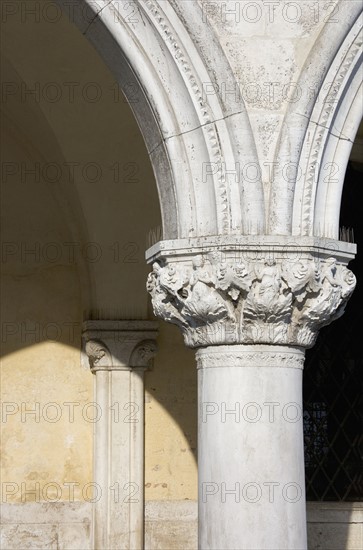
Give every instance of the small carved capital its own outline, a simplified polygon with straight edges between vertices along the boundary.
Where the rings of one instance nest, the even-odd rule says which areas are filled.
[[[99,320],[97,321],[85,321],[83,329],[83,350],[84,358],[87,358],[89,366],[93,372],[100,370],[130,370],[134,368],[147,368],[157,351],[157,347],[155,339],[157,335],[157,324],[153,321],[119,321]]]
[[[148,275],[147,288],[151,296],[155,315],[180,326],[186,343],[190,347],[230,344],[270,344],[296,346],[308,348],[314,344],[320,328],[342,315],[347,302],[355,287],[356,282],[355,275],[333,257],[320,258],[305,252],[300,259],[291,260],[285,253],[267,259],[261,254],[256,254],[256,259],[250,260],[246,255],[227,252],[221,253],[210,251],[205,254],[185,257],[181,262],[179,258],[163,256],[153,263],[153,271]]]

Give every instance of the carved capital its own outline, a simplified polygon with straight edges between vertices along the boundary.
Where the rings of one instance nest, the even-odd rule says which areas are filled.
[[[162,254],[153,264],[153,271],[148,275],[147,288],[151,295],[155,315],[180,326],[187,345],[192,348],[228,344],[267,344],[297,346],[307,348],[313,345],[321,327],[328,324],[343,314],[346,304],[355,287],[356,281],[354,274],[334,257],[306,250],[299,255],[277,249],[267,255],[262,251],[255,252],[254,259],[243,250],[225,250],[221,252],[211,249],[201,254],[177,256]]]
[[[84,351],[87,357],[88,357],[89,365],[92,371],[99,369],[110,367],[112,364],[112,360],[111,355],[106,345],[102,341],[91,339],[86,341],[84,347]]]
[[[148,368],[158,350],[157,344],[155,340],[149,340],[144,340],[137,345],[134,349],[131,355],[130,362],[130,366],[133,368]]]
[[[91,368],[92,372],[96,372],[100,370],[128,370],[140,368],[148,368],[153,358],[157,351],[157,345],[155,339],[157,335],[157,323],[150,321],[118,321],[98,320],[84,322],[82,338],[83,342],[82,350],[83,364]]]

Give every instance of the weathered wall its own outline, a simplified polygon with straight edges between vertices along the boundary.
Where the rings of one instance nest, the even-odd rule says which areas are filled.
[[[88,42],[64,16],[53,24],[51,11],[24,18],[20,3],[19,13],[5,17],[3,45],[2,162],[7,163],[2,173],[3,242],[2,255],[2,396],[7,414],[2,423],[2,482],[16,484],[6,486],[5,502],[89,500],[92,496],[92,419],[96,411],[90,404],[93,400],[93,376],[80,365],[80,337],[83,318],[150,318],[151,312],[145,285],[148,268],[144,260],[144,250],[160,236],[160,213],[155,183],[142,138],[130,110],[110,73]],[[159,350],[153,371],[146,374],[146,499],[196,499],[196,422],[194,353],[186,350],[177,329],[161,324]],[[38,417],[24,412],[38,406]],[[36,11],[50,3],[34,3]],[[25,490],[37,488],[37,493],[25,495]]]
[[[154,361],[154,367],[152,371],[146,373],[145,434],[145,499],[150,500],[174,500],[197,499],[197,472],[196,468],[197,450],[196,433],[197,435],[196,370],[193,351],[188,349],[184,346],[182,337],[177,327],[162,323],[158,341],[159,351]]]
[[[82,317],[81,288],[77,265],[64,259],[53,262],[63,243],[72,242],[72,238],[53,194],[43,179],[31,181],[30,174],[27,179],[20,176],[4,179],[2,188],[3,230],[2,262],[1,339],[2,362],[1,367],[2,413],[2,480],[3,502],[67,500],[71,498],[69,483],[76,482],[73,499],[82,499],[82,487],[90,482],[92,474],[92,425],[82,413],[84,406],[92,400],[92,375],[80,367],[79,343]],[[28,166],[40,160],[42,151],[37,151],[31,134],[24,135],[11,120],[3,118],[2,132],[3,160],[12,168],[27,162]],[[75,404],[73,422],[71,402]]]
[[[30,504],[25,508],[15,504],[3,505],[2,547],[7,550],[11,550],[19,548],[59,550],[86,550],[91,549],[90,535],[91,507],[90,503],[75,503],[71,505],[63,503],[50,504]],[[307,509],[309,550],[361,550],[363,543],[363,509],[361,503],[307,503]],[[145,550],[197,550],[197,501],[173,501],[150,501],[146,503],[145,516]]]
[[[5,162],[10,163],[3,179],[4,241],[9,243],[2,266],[3,283],[2,318],[2,391],[10,414],[2,424],[3,463],[2,480],[6,485],[5,503],[29,502],[19,513],[9,508],[5,515],[4,546],[34,544],[27,547],[69,548],[70,537],[75,548],[86,548],[89,543],[90,503],[73,505],[70,483],[75,482],[74,501],[90,500],[90,493],[83,491],[92,478],[92,409],[83,407],[93,401],[92,374],[81,368],[79,358],[80,332],[84,309],[86,317],[145,318],[152,316],[145,288],[147,270],[143,256],[150,243],[149,232],[160,225],[160,215],[154,179],[139,130],[112,77],[87,41],[62,17],[55,23],[43,15],[22,18],[22,11],[7,16],[4,26],[5,81],[8,85],[3,106]],[[170,502],[196,499],[196,394],[194,353],[185,349],[179,330],[161,323],[158,354],[152,371],[146,373],[146,458],[147,540],[150,548],[171,548],[170,540],[181,548],[195,539],[195,504]],[[245,40],[238,56],[229,50],[229,43],[239,39],[218,14],[208,20],[224,38],[224,50],[245,91],[248,84],[261,91],[263,100],[257,102],[254,95],[246,102],[261,158],[272,160],[285,112],[292,99],[281,100],[285,83],[296,80],[327,15],[321,11],[314,26],[305,18],[298,30],[289,25],[289,35],[279,13],[275,23],[254,25],[241,21],[245,38],[260,35],[251,47]],[[338,521],[348,526],[349,550],[362,547],[359,510],[341,519],[312,514],[312,549],[323,547],[330,540],[339,547]],[[277,72],[263,70],[266,52],[265,38],[272,33],[275,37],[272,51],[288,60]],[[51,164],[61,175],[59,181],[50,167],[40,178],[26,170]],[[50,501],[58,498],[65,506],[52,515]],[[24,410],[32,407],[39,402],[39,420]],[[76,403],[74,423],[69,421],[71,407],[63,403]],[[39,492],[26,496],[24,489],[34,489],[39,482]],[[45,502],[39,513],[30,500]],[[15,539],[16,524],[28,524],[18,530],[20,540]],[[266,189],[270,179],[267,168],[264,174]],[[24,253],[25,247],[35,249],[35,254]],[[62,416],[57,422],[51,421],[60,411]],[[60,250],[60,258],[54,261],[53,254]],[[154,240],[161,239],[156,230]],[[57,407],[46,407],[52,401]],[[330,529],[331,539],[324,534]],[[69,253],[75,247],[75,257]]]

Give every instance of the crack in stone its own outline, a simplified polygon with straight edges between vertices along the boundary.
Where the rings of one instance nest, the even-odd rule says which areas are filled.
[[[330,128],[320,123],[316,122],[307,116],[300,113],[297,113],[298,115],[303,117],[304,118],[305,118],[318,127],[320,127],[328,131],[328,134],[338,139],[343,141],[347,141],[353,144],[355,143],[350,139],[346,137],[343,137],[333,133],[330,129]]]
[[[189,130],[168,136],[166,137],[155,146],[155,147],[148,153],[150,157],[156,149],[161,145],[167,141],[173,138],[182,136],[189,133],[193,132],[201,128],[214,124],[245,112],[245,110],[242,110],[235,113],[232,113],[221,118],[213,120],[214,121],[209,121]]]
[[[189,133],[193,132],[199,129],[207,126],[211,124],[214,124],[227,119],[241,114],[246,111],[242,110],[235,113],[232,113],[221,118],[217,119],[213,121],[209,121],[189,130],[175,134],[166,137],[161,141],[149,152],[149,156],[151,156],[157,148],[168,140],[173,138],[182,136]],[[317,126],[322,128],[328,131],[329,135],[333,136],[340,140],[349,142],[353,144],[354,143],[351,139],[334,134],[330,129],[330,128],[314,121],[306,115],[300,113],[296,113],[301,116]]]
[[[91,20],[88,25],[84,32],[81,34],[86,35],[89,29],[94,22],[99,16],[104,9],[113,2],[113,0],[109,0],[95,15]]]
[[[174,135],[168,136],[164,138],[164,141],[190,133],[195,131],[201,128],[205,127],[209,125],[215,124],[221,121],[225,120],[234,116],[236,116],[245,112],[245,110],[242,110],[235,113],[232,113],[221,118],[206,122],[192,129],[184,131]]]
[[[148,155],[151,156],[164,142],[163,140],[159,142],[152,150],[148,152]]]

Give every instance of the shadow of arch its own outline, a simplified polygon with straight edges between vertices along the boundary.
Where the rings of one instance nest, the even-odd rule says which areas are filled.
[[[3,137],[11,140],[15,143],[23,142],[27,159],[21,160],[4,161],[2,168],[2,179],[4,198],[7,188],[17,181],[21,185],[17,187],[20,193],[30,186],[39,184],[39,189],[43,188],[45,193],[49,195],[57,206],[57,215],[61,216],[66,231],[64,235],[65,241],[76,243],[86,242],[87,230],[78,194],[72,184],[73,178],[58,140],[39,104],[30,93],[25,102],[11,93],[6,95],[1,109]],[[2,77],[5,93],[7,85],[19,91],[30,88],[16,70],[11,61],[1,54]],[[78,254],[71,262],[77,265],[82,291],[82,301],[86,303],[92,303],[93,286],[91,282],[89,271],[83,256]],[[14,254],[13,246],[19,243],[5,242],[2,251],[2,273]],[[26,161],[32,159],[29,168]],[[6,209],[4,215],[5,221],[7,214]],[[49,257],[50,263],[54,262]],[[18,247],[17,253],[21,252]]]
[[[11,360],[14,353],[33,347],[35,351],[38,344],[53,342],[79,351],[80,333],[85,309],[88,315],[100,318],[151,318],[151,310],[145,286],[147,268],[143,260],[136,263],[123,263],[119,268],[128,273],[132,294],[144,294],[144,305],[135,309],[119,307],[116,303],[113,308],[108,305],[102,310],[100,287],[106,282],[98,280],[87,262],[75,263],[71,278],[61,278],[58,286],[52,269],[44,269],[36,260],[33,266],[19,262],[23,273],[14,274],[20,286],[34,266],[35,273],[49,271],[49,293],[43,283],[19,296],[24,301],[19,307],[16,318],[11,317],[14,306],[11,299],[14,293],[9,294],[9,303],[5,313],[6,326],[2,349],[3,358]],[[11,227],[15,222],[18,227],[34,226],[35,222],[45,229],[44,244],[51,235],[53,241],[88,242],[92,233],[92,220],[85,215],[82,198],[73,184],[72,178],[67,171],[66,181],[57,186],[47,181],[39,183],[45,194],[49,195],[49,202],[33,185],[29,196],[19,193],[17,197],[10,177],[5,192],[12,194],[12,201],[25,199],[28,216],[20,215],[16,220],[7,218]],[[180,335],[169,338],[170,333],[178,329],[167,327],[160,337],[169,343],[168,353],[172,354],[171,341],[182,348],[181,357],[183,372],[180,376],[173,374],[169,359],[157,360],[153,371],[146,375],[146,388],[180,427],[195,456],[196,427],[193,423],[194,414],[190,411],[195,404],[191,398],[195,378],[194,353],[185,349]],[[26,149],[26,154],[35,162],[41,165],[52,163],[64,166],[70,158],[62,150],[63,143],[56,131],[57,124],[51,125],[41,105],[29,95],[24,103],[18,95],[10,96],[5,106],[8,123],[4,129],[9,138],[15,134],[15,141]],[[3,65],[6,69],[6,81],[15,84],[18,90],[32,87],[25,77],[17,71],[9,58]],[[55,297],[64,287],[70,295],[69,299],[64,301],[61,317],[55,306]],[[177,380],[185,380],[185,373],[188,387],[188,400],[182,395],[180,400],[172,398],[172,391],[177,397],[181,387]],[[59,231],[51,227],[48,235],[46,225],[53,215]],[[119,270],[115,269],[113,275],[113,289],[117,292]],[[138,202],[134,200],[133,209],[128,204],[127,209],[134,210],[132,216],[137,221]],[[154,185],[145,192],[146,200],[157,193]],[[68,316],[67,308],[71,300],[75,306],[72,316]],[[30,231],[22,235],[25,245],[27,238],[32,239],[33,235]],[[133,266],[140,275],[137,280],[133,280]],[[41,41],[41,24],[37,29],[37,40]],[[139,249],[146,245],[147,230],[144,242],[138,241]],[[88,44],[88,48],[93,51],[90,45],[79,34],[79,39]],[[14,265],[7,264],[10,276]],[[55,354],[53,367],[57,367],[57,358]],[[74,283],[80,275],[79,287]],[[160,224],[159,212],[154,215]],[[25,156],[17,159],[26,161],[29,157]],[[35,204],[39,205],[39,210],[32,210]],[[92,63],[92,56],[84,62]],[[40,237],[36,232],[35,239],[40,241]],[[22,188],[20,180],[16,188]],[[42,214],[46,217],[42,226]],[[28,312],[33,309],[33,318]],[[56,105],[53,114],[56,119]],[[53,31],[56,40],[56,27]],[[145,230],[151,229],[146,225]]]
[[[218,58],[218,79],[239,85],[223,50],[211,27],[202,23],[203,16],[201,7],[197,1],[173,6],[168,3],[141,2],[133,4],[123,1],[115,3],[106,1],[76,0],[72,19],[101,55],[119,83],[129,101],[142,132],[156,176],[160,202],[164,239],[191,237],[220,234],[262,233],[265,223],[262,181],[227,181],[226,161],[233,167],[243,147],[243,161],[257,163],[256,145],[244,102],[229,103],[217,94],[206,94],[203,85],[209,82],[218,86],[213,61]],[[208,34],[208,48],[199,48],[193,37],[201,33]],[[207,176],[202,170],[205,166],[214,167]],[[66,8],[67,2],[56,0]],[[126,12],[132,8],[132,14]],[[233,122],[227,120],[233,116]]]

